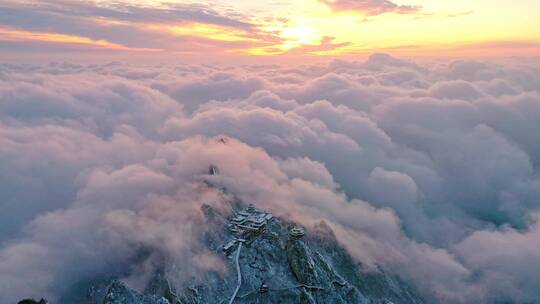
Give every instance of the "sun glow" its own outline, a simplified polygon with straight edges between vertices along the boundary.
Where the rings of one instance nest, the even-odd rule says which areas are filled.
[[[279,35],[285,42],[281,45],[284,49],[289,49],[300,46],[305,45],[309,45],[317,43],[321,37],[317,28],[304,23],[285,28]]]
[[[222,27],[214,25],[204,24],[190,24],[192,25],[171,26],[166,29],[178,36],[193,36],[202,37],[215,40],[224,41],[256,41],[256,39],[248,37],[247,33],[237,30]]]
[[[276,21],[272,23],[268,23],[260,27],[259,30],[266,35],[274,37],[274,43],[263,47],[255,47],[248,50],[248,53],[252,55],[277,55],[285,53],[301,47],[319,44],[323,37],[321,30],[317,27],[314,19],[303,18],[298,20],[284,22]]]
[[[421,8],[413,11],[393,11],[391,6],[378,13],[369,15],[365,12],[379,12],[373,7],[381,3],[376,1],[346,9],[332,8],[327,4],[350,3],[345,1],[298,0],[288,1],[255,1],[241,2],[229,0],[221,0],[193,5],[188,0],[118,0],[117,2],[97,1],[98,7],[107,13],[94,16],[79,16],[81,25],[74,30],[60,26],[36,30],[31,23],[18,29],[17,24],[0,26],[3,41],[28,41],[36,44],[40,42],[86,46],[93,49],[132,50],[151,49],[174,53],[182,52],[272,56],[285,54],[327,56],[351,56],[377,52],[426,56],[457,54],[459,49],[466,53],[473,49],[490,49],[490,54],[505,56],[513,54],[537,55],[540,50],[540,0],[518,0],[522,5],[512,3],[493,5],[491,0],[457,0],[451,1],[429,0],[393,0],[389,2]],[[20,31],[22,35],[16,35],[15,31]]]

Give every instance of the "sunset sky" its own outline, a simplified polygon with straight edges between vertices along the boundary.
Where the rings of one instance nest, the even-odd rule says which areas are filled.
[[[120,53],[131,52],[153,56],[157,53],[205,58],[218,56],[237,57],[290,57],[309,55],[316,57],[356,56],[379,52],[384,52],[407,56],[534,56],[540,52],[540,0],[455,0],[451,1],[429,0],[351,0],[242,1],[220,0],[199,2],[183,1],[130,1],[126,0],[110,1],[59,0],[25,1],[1,0],[0,5],[0,51],[7,59],[16,55],[73,54]]]
[[[317,303],[540,304],[540,87],[540,0],[0,0],[0,304],[44,298],[52,304],[104,303],[149,304],[188,302],[215,304],[230,298],[229,303]],[[274,215],[270,223],[257,231],[228,229],[230,219],[248,204]],[[303,241],[288,232],[290,227],[305,227]],[[235,258],[220,248],[235,244]]]

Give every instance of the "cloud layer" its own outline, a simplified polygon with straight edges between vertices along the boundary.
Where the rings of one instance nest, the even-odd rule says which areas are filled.
[[[226,195],[202,182],[207,179],[230,190],[230,194],[310,227],[324,219],[334,230],[339,240],[355,258],[367,265],[384,265],[416,285],[431,303],[492,303],[496,300],[532,301],[540,296],[535,280],[540,272],[540,178],[540,136],[540,68],[536,62],[525,66],[511,62],[439,61],[416,63],[376,53],[366,62],[335,61],[324,65],[291,67],[275,66],[166,66],[145,67],[116,63],[104,65],[78,65],[63,63],[44,65],[0,65],[0,228],[0,302],[10,302],[28,296],[56,298],[71,287],[68,282],[115,269],[125,277],[143,278],[149,265],[163,257],[176,263],[180,283],[186,273],[224,270],[223,262],[200,244],[203,204],[209,204],[224,213],[230,212]],[[221,175],[212,177],[206,175],[209,164],[219,165]],[[151,254],[143,259],[134,253],[150,249]],[[215,139],[224,136],[228,139],[224,143]]]
[[[422,7],[413,5],[399,5],[391,1],[387,0],[319,0],[328,6],[332,9],[338,11],[351,11],[358,12],[364,14],[368,16],[373,16],[380,15],[386,13],[410,14],[417,13],[421,11]]]
[[[0,36],[5,39],[6,48],[23,51],[35,49],[52,53],[79,49],[84,50],[101,49],[105,51],[121,50],[148,51],[166,50],[187,53],[195,51],[214,52],[242,48],[248,45],[256,45],[260,43],[246,43],[247,36],[256,36],[257,32],[254,25],[246,21],[248,18],[237,12],[220,12],[205,4],[162,4],[158,6],[145,6],[121,1],[113,4],[108,4],[92,1],[43,0],[26,2],[14,1],[3,1],[0,5]],[[233,41],[220,40],[195,35],[195,30],[190,34],[178,32],[178,28],[189,28],[195,25],[218,28],[224,31],[235,32],[239,37]],[[63,35],[59,38],[51,39],[53,35]]]

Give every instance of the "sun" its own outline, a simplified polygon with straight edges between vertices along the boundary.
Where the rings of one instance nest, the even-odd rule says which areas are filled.
[[[318,30],[314,27],[307,24],[299,24],[286,28],[281,32],[280,37],[287,41],[286,42],[285,46],[293,47],[301,45],[307,45],[315,43],[319,40]]]
[[[323,38],[323,34],[320,28],[317,27],[317,20],[313,18],[300,18],[293,20],[272,20],[275,22],[269,22],[259,28],[260,30],[278,39],[275,44],[264,47],[257,47],[249,49],[248,53],[252,55],[273,55],[282,54],[296,48],[300,48],[304,46],[315,45],[319,44]]]
[[[321,37],[317,28],[306,23],[298,23],[291,26],[284,28],[279,35],[285,42],[280,46],[285,49],[289,49],[297,47],[304,45],[308,45],[315,44],[319,41]]]

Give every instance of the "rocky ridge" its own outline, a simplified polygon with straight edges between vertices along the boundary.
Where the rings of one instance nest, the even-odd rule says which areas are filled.
[[[331,229],[323,222],[308,231],[282,219],[270,216],[265,212],[251,206],[243,209],[240,204],[236,206],[237,214],[232,217],[221,214],[209,206],[203,206],[202,211],[211,223],[223,228],[207,234],[205,241],[209,248],[224,259],[229,269],[225,274],[207,273],[180,286],[172,286],[165,269],[158,269],[144,290],[138,291],[132,289],[116,278],[98,278],[85,283],[60,303],[103,304],[222,304],[230,303],[249,304],[255,303],[306,304],[338,303],[381,304],[420,304],[425,302],[412,288],[397,277],[381,269],[366,271],[337,242]],[[239,280],[235,264],[238,263],[241,279]],[[253,221],[242,221],[242,215]],[[238,293],[233,297],[233,293],[238,286]],[[250,212],[260,214],[253,217]],[[259,220],[265,216],[266,220]]]

